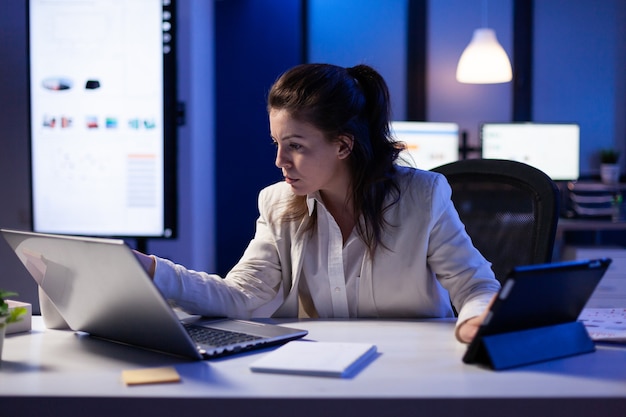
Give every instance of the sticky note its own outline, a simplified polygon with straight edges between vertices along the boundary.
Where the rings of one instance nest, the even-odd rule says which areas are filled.
[[[180,382],[181,380],[180,376],[174,367],[161,367],[159,368],[150,368],[130,370],[122,370],[122,379],[126,385],[154,384],[159,383],[167,383]]]

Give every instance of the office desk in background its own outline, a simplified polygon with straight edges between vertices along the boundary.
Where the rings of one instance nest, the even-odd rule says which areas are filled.
[[[626,233],[626,221],[619,221],[615,222],[608,219],[578,218],[559,218],[557,225],[554,245],[553,256],[553,261],[565,260],[565,253],[567,245],[567,232],[589,232],[593,233],[593,246],[602,246],[602,233],[609,231],[621,231]]]
[[[560,260],[564,261],[578,259],[590,259],[608,257],[613,260],[612,264],[588,302],[586,307],[597,308],[626,308],[626,247],[613,245],[605,245],[602,239],[602,232],[609,231],[617,231],[626,234],[626,221],[615,222],[607,219],[578,218],[566,219],[560,218],[558,224],[553,259],[556,261]],[[572,245],[567,243],[566,232],[593,232],[594,240],[591,245]]]
[[[600,237],[600,233],[604,231],[626,231],[626,221],[612,221],[608,219],[578,218],[560,218],[557,224],[556,240],[562,242],[564,238],[564,234],[567,232],[583,231],[594,232],[596,239],[596,243],[599,243]]]
[[[252,373],[248,365],[269,350],[258,351],[211,361],[193,362],[95,339],[67,331],[45,330],[40,317],[34,317],[32,333],[13,335],[5,340],[4,357],[0,372],[0,416],[157,416],[180,417],[188,415],[219,416],[374,416],[444,416],[469,415],[478,417],[497,416],[626,416],[626,346],[600,346],[596,352],[510,370],[497,372],[461,362],[466,346],[453,339],[454,322],[448,320],[413,321],[391,320],[335,320],[285,321],[291,325],[309,330],[308,340],[367,342],[378,345],[379,356],[352,379]],[[121,379],[122,370],[173,365],[182,377],[182,383],[125,387]]]

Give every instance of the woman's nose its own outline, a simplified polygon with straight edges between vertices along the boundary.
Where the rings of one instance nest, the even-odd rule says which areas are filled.
[[[276,155],[275,164],[278,168],[283,168],[289,165],[289,162],[287,157],[282,147],[279,146],[276,151]]]

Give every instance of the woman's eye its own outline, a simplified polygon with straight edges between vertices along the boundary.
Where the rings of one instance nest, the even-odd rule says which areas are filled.
[[[304,146],[298,143],[293,142],[288,144],[287,143],[288,148],[295,151],[301,150],[303,147]],[[276,148],[280,147],[280,145],[278,141],[274,139],[271,140],[273,146],[277,147]]]

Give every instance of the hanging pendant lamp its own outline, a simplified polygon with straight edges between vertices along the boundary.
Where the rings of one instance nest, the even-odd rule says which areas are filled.
[[[512,77],[512,71],[509,58],[504,49],[498,41],[494,30],[489,28],[487,24],[488,18],[488,7],[487,0],[483,0],[483,27],[475,30],[472,38],[469,44],[463,52],[458,63],[456,75],[457,81],[462,83],[485,84],[502,83],[511,81]]]
[[[480,28],[475,30],[471,41],[462,54],[457,67],[456,77],[459,82],[466,83],[484,84],[509,82],[512,78],[512,71],[510,61],[503,47],[498,43],[494,29],[484,28]]]

